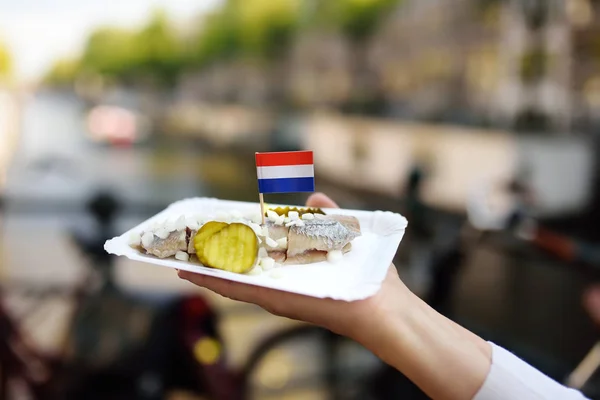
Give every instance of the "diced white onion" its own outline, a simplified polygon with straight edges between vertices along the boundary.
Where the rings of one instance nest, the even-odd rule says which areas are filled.
[[[299,219],[299,213],[296,211],[289,211],[288,214],[289,219],[293,221]]]
[[[179,251],[175,254],[175,258],[178,260],[183,261],[188,261],[189,259],[189,254],[185,252],[181,251]]]
[[[276,241],[279,248],[283,248],[283,249],[287,248],[287,237],[282,237],[284,238],[281,238]]]
[[[197,219],[193,217],[187,217],[185,221],[185,225],[188,226],[186,227],[192,230],[198,230],[200,225]]]
[[[251,221],[248,225],[250,226],[257,236],[262,236],[262,229],[260,225],[252,222]]]
[[[298,219],[298,220],[291,221],[285,225],[286,227],[299,226],[304,226],[304,222],[303,221]]]
[[[160,229],[155,233],[157,237],[158,237],[161,239],[166,239],[170,234],[169,230],[165,229],[167,228],[163,228],[161,229]]]
[[[263,226],[261,229],[261,236],[266,237],[264,238],[269,237],[269,231],[267,226]]]
[[[230,214],[224,211],[217,211],[216,214],[215,218],[217,221],[224,222],[229,222],[231,218]]]
[[[279,216],[275,211],[271,210],[267,210],[267,215],[268,219],[272,221],[272,222],[276,222],[278,220]]]
[[[258,256],[259,258],[268,257],[268,252],[264,247],[260,247],[258,251]]]
[[[139,232],[133,232],[130,234],[129,241],[129,245],[132,246],[139,246],[141,242],[141,236]]]
[[[181,215],[175,222],[175,230],[180,231],[185,229],[186,227],[186,220],[184,215]]]
[[[269,257],[265,257],[260,259],[259,263],[263,270],[266,271],[270,270],[270,269],[274,268],[275,262],[273,258]]]
[[[305,213],[307,214],[303,214],[302,217],[303,220],[313,220],[314,218],[314,214],[310,213]]]
[[[342,252],[339,250],[331,250],[333,251],[329,251],[327,255],[327,260],[332,263],[336,263],[342,260],[343,256]]]
[[[248,275],[250,275],[254,276],[262,274],[263,270],[260,266],[255,266],[253,269],[248,272]]]
[[[152,244],[154,240],[154,234],[151,232],[146,232],[141,238],[141,240],[143,247],[147,248],[152,245]]]
[[[161,226],[156,229],[157,232],[164,229],[168,231],[168,232],[172,232],[176,230],[176,225],[175,221],[171,220],[166,220]]]
[[[247,218],[254,223],[259,224],[263,223],[262,222],[262,218],[260,213],[256,213],[252,212]]]
[[[269,237],[266,238],[266,243],[269,247],[273,248],[277,248],[278,246],[278,242]]]
[[[166,221],[161,222],[159,221],[155,221],[151,226],[150,230],[155,232],[156,231],[160,229],[165,225]]]

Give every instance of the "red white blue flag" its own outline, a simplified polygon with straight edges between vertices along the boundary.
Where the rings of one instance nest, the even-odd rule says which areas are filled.
[[[256,161],[259,193],[282,193],[305,192],[315,192],[313,151],[293,151],[291,152],[282,152],[256,153]]]

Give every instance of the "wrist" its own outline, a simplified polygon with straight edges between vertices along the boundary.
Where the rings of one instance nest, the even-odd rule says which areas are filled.
[[[361,317],[357,319],[358,323],[354,325],[350,337],[372,352],[387,363],[386,357],[390,344],[397,344],[398,338],[404,331],[409,329],[406,322],[419,306],[420,299],[409,290],[399,279],[396,286],[392,290],[388,291],[389,295],[381,299],[374,299],[368,308],[362,312]]]
[[[401,299],[396,299],[398,305],[392,309],[378,309],[379,316],[374,313],[364,335],[357,338],[359,342],[385,362],[401,372],[433,398],[463,399],[472,398],[482,385],[489,371],[491,364],[491,347],[487,342],[438,313],[418,297],[407,290]]]

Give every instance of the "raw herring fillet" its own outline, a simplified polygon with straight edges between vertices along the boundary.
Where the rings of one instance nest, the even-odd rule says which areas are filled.
[[[187,230],[183,230],[171,232],[167,238],[162,239],[155,235],[152,243],[148,246],[142,246],[146,252],[160,258],[165,258],[173,256],[179,251],[188,251],[188,241]]]
[[[302,226],[293,226],[289,228],[286,264],[304,264],[318,262],[326,260],[328,251],[338,250],[345,253],[351,250],[351,241],[361,235],[359,222],[357,218],[337,215],[332,215],[308,221]]]

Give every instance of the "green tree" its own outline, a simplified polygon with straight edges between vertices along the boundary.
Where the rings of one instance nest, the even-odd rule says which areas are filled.
[[[0,81],[7,80],[11,76],[13,67],[12,60],[11,56],[8,49],[6,45],[4,45],[0,40]]]
[[[399,3],[399,0],[319,0],[318,4],[315,8],[318,23],[341,30],[347,36],[356,41],[364,40],[372,34],[385,16]]]
[[[132,61],[132,69],[137,73],[145,74],[162,83],[171,83],[182,67],[182,46],[181,41],[177,33],[168,20],[166,13],[158,9],[154,14],[150,21],[138,32],[133,36],[134,58]]]
[[[292,38],[298,23],[301,4],[300,0],[245,0],[238,2],[241,43],[244,52],[249,55],[265,58],[275,57],[285,51]]]
[[[72,84],[77,77],[80,71],[80,64],[78,59],[61,59],[55,62],[44,78],[44,82],[51,85],[62,86]]]
[[[122,29],[105,27],[98,29],[92,33],[88,39],[82,56],[81,63],[82,69],[113,77],[125,77],[131,75],[134,71],[140,59],[140,51],[136,47],[135,33]]]
[[[197,31],[195,37],[192,42],[190,53],[190,57],[193,63],[199,65],[204,65],[216,60],[232,58],[240,54],[241,44],[237,14],[236,8],[231,6],[232,2],[228,2],[221,8],[210,14],[204,18],[201,29]]]
[[[196,37],[192,52],[192,57],[195,62],[202,65],[218,60],[245,57],[264,59],[272,59],[282,54],[288,46],[297,26],[301,0],[227,0],[222,7],[206,17]]]
[[[123,29],[107,27],[100,28],[93,32],[88,39],[81,60],[81,71],[97,73],[125,83],[137,83],[142,80],[146,81],[150,79],[158,84],[171,83],[178,73],[182,66],[182,46],[176,30],[171,26],[165,13],[157,10],[145,26],[137,32]]]

